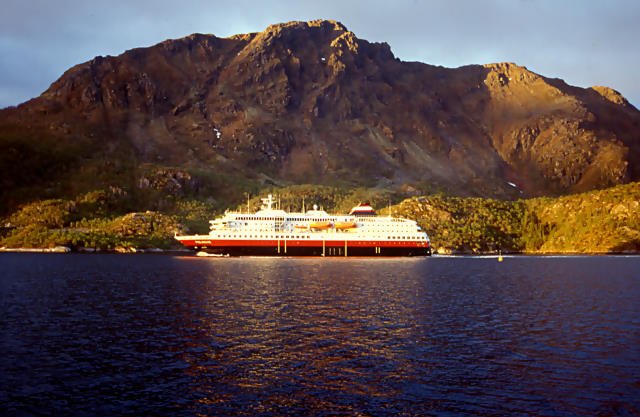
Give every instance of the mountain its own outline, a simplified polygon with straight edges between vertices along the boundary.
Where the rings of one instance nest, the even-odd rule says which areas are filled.
[[[363,41],[338,22],[323,20],[272,25],[262,32],[222,38],[200,34],[132,50],[115,57],[99,57],[69,69],[40,96],[18,106],[0,110],[0,197],[7,209],[33,199],[73,196],[100,188],[138,195],[153,191],[156,196],[171,194],[228,201],[242,199],[242,193],[265,185],[305,183],[402,189],[417,193],[440,191],[458,195],[515,198],[522,196],[558,195],[602,188],[640,179],[640,112],[615,91],[607,87],[577,88],[511,63],[472,65],[452,69],[396,59],[387,44]]]

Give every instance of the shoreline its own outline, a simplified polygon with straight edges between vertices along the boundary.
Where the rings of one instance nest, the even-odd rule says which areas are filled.
[[[50,248],[12,248],[0,247],[0,253],[42,253],[65,254],[121,254],[125,255],[138,254],[180,255],[191,254],[195,256],[196,252],[188,249],[183,249],[179,248],[175,249],[145,248],[121,248],[111,249],[89,248],[79,248],[73,249],[66,246],[58,246]],[[640,255],[640,251],[598,252],[504,252],[500,253],[496,252],[468,252],[440,253],[434,252],[432,257],[476,257],[480,258],[484,257],[493,258],[491,257],[536,256],[624,256]]]

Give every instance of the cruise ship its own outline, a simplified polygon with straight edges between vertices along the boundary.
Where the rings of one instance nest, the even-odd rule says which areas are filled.
[[[223,216],[210,221],[210,232],[206,235],[191,235],[175,236],[185,247],[201,252],[222,256],[309,256],[342,257],[362,256],[369,257],[402,256],[431,256],[430,241],[427,234],[412,220],[387,216],[377,216],[375,211],[368,202],[360,204],[352,209],[348,215],[332,215],[314,205],[312,210],[304,212],[288,212],[273,207],[275,203],[272,194],[262,200],[261,209],[254,213],[247,213],[227,211]]]

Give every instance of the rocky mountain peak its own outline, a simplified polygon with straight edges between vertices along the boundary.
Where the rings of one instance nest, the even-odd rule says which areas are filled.
[[[598,93],[604,98],[609,101],[616,104],[627,107],[633,107],[619,92],[611,88],[604,86],[594,86],[590,88],[590,89]]]
[[[490,72],[487,76],[487,80],[495,81],[495,83],[489,82],[486,84],[500,86],[505,86],[512,82],[529,83],[541,78],[538,74],[532,72],[525,67],[509,62],[503,62],[501,63],[495,63],[482,65]]]
[[[298,33],[308,31],[313,31],[328,34],[347,32],[349,30],[341,23],[334,20],[327,20],[319,19],[306,22],[302,21],[293,21],[269,25],[261,34],[268,36],[276,36],[283,33]]]
[[[429,191],[439,190],[457,194],[515,198],[528,195],[559,194],[604,187],[640,178],[640,113],[615,91],[606,87],[580,88],[538,74],[511,62],[467,66],[453,69],[396,60],[388,44],[363,41],[337,21],[319,20],[271,25],[262,32],[221,38],[199,33],[126,52],[116,57],[99,57],[69,69],[42,96],[13,109],[0,111],[0,158],[9,173],[17,163],[32,167],[33,177],[21,177],[20,184],[67,190],[79,188],[72,178],[77,170],[87,173],[89,192],[98,180],[123,188],[140,185],[139,166],[151,166],[161,170],[178,169],[199,171],[198,189],[206,189],[207,181],[222,185],[224,177],[243,178],[240,182],[309,183],[371,185]],[[17,187],[12,181],[0,184],[5,191]],[[43,163],[52,154],[61,163]]]
[[[294,21],[278,24],[269,25],[264,31],[258,33],[252,38],[251,47],[255,49],[268,49],[278,44],[294,48],[302,46],[311,41],[319,45],[324,44],[328,44],[333,39],[348,31],[341,23],[333,21],[323,20],[309,21],[311,22]]]
[[[283,48],[290,53],[292,52],[304,55],[310,49],[316,50],[327,57],[333,54],[340,56],[357,54],[364,49],[369,54],[375,54],[389,58],[394,58],[389,46],[385,43],[370,43],[360,39],[340,22],[329,20],[316,20],[308,22],[293,21],[286,23],[271,25],[262,32],[255,34],[247,48],[247,53],[252,50],[255,54],[264,51],[273,52],[273,49]]]

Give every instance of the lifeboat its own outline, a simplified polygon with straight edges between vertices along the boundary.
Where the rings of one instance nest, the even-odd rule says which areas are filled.
[[[330,228],[334,226],[331,222],[327,221],[319,221],[315,222],[311,222],[309,226],[311,229],[325,230]]]
[[[346,230],[350,229],[355,228],[357,227],[356,223],[351,221],[347,221],[343,222],[336,222],[334,226],[337,230]]]

